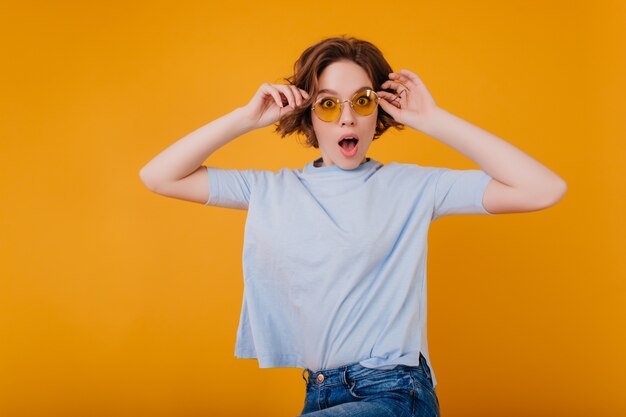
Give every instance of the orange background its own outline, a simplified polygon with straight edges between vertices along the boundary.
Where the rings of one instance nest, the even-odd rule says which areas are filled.
[[[626,416],[626,331],[626,265],[623,240],[625,233],[625,39],[626,3],[617,1],[460,1],[330,2],[213,3],[205,1],[151,2],[2,2],[0,13],[1,50],[0,169],[0,413],[3,417],[146,416],[296,416],[303,406],[304,386],[300,369],[259,369],[256,361],[235,359],[234,348],[243,290],[241,263],[245,211],[205,206],[152,194],[139,179],[139,169],[161,150],[193,130],[248,102],[262,82],[281,82],[303,49],[325,37],[346,34],[367,39],[380,48],[395,70],[406,68],[417,73],[443,108],[507,140],[566,179],[569,193],[556,206],[539,212],[495,216],[451,216],[432,224],[429,243],[429,342],[442,414],[448,417],[531,416]],[[294,136],[281,140],[269,127],[246,134],[214,153],[205,164],[225,168],[300,168],[320,154],[299,144]],[[478,168],[472,161],[420,131],[390,131],[372,146],[368,155],[386,163],[393,161],[463,169]]]

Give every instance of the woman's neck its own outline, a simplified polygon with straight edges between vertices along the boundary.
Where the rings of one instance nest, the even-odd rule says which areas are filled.
[[[317,160],[313,163],[314,168],[315,167],[320,167],[324,166],[323,163],[323,158],[322,161],[319,162],[319,164]],[[364,157],[364,160],[358,165],[361,165],[369,161],[371,159],[367,157]]]

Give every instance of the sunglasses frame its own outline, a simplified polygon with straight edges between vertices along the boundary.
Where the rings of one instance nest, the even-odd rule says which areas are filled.
[[[338,97],[329,96],[323,97],[319,99],[312,105],[311,109],[316,115],[320,120],[325,122],[330,123],[337,121],[341,116],[343,112],[343,103],[348,102],[353,111],[358,115],[365,117],[371,115],[375,111],[379,104],[379,97],[374,90],[369,88],[365,88],[358,91],[349,99],[341,101]],[[353,102],[358,95],[368,91],[371,93],[367,96],[373,95],[376,105],[370,114],[366,115],[362,115],[354,108],[354,104]],[[316,108],[323,100],[327,100],[332,99],[339,107],[339,112],[337,117],[332,120],[328,121],[323,119],[317,114]]]

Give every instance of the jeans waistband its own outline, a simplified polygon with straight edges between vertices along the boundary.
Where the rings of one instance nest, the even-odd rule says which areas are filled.
[[[333,385],[347,382],[349,380],[357,379],[362,375],[376,370],[378,368],[369,368],[363,366],[358,362],[347,365],[330,369],[323,369],[315,371],[308,368],[304,368],[302,374],[303,379],[307,384],[326,385]],[[401,365],[397,365],[392,371],[401,372],[417,368],[416,366]],[[426,362],[425,358],[420,353],[420,366],[424,366]]]

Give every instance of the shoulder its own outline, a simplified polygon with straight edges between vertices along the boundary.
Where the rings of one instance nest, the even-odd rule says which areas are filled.
[[[384,171],[398,178],[405,178],[409,181],[426,181],[437,176],[444,168],[425,166],[413,163],[391,162],[384,165]]]

